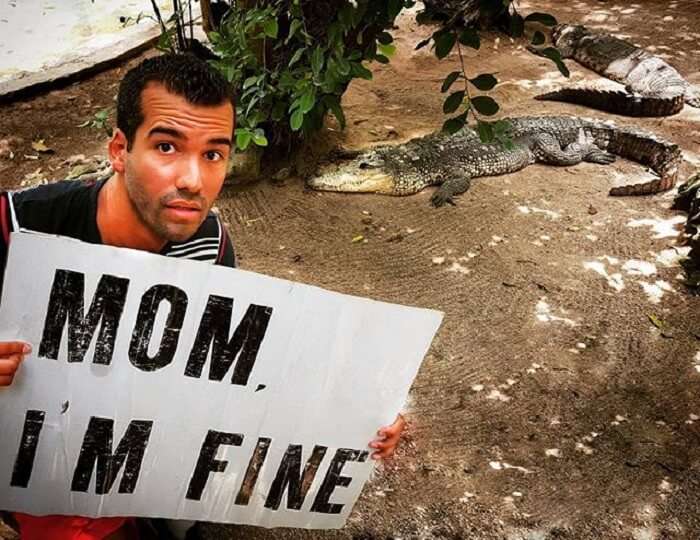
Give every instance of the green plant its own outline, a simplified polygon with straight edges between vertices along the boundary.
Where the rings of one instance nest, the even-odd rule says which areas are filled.
[[[112,129],[109,118],[114,110],[111,108],[105,108],[94,113],[93,117],[78,125],[78,127],[89,127],[104,132],[107,136],[112,136]]]
[[[428,38],[418,43],[416,49],[424,47],[432,43],[436,57],[441,60],[446,57],[456,48],[460,62],[460,69],[450,73],[445,77],[441,89],[443,93],[449,92],[455,83],[462,82],[462,88],[452,92],[444,99],[443,110],[444,114],[452,114],[460,110],[459,114],[446,120],[442,128],[449,133],[454,133],[466,126],[470,114],[475,119],[480,137],[483,142],[499,141],[507,146],[512,145],[507,122],[501,120],[491,121],[487,119],[497,113],[500,107],[496,100],[486,95],[474,96],[472,88],[484,92],[492,90],[499,81],[494,73],[482,73],[470,78],[465,65],[462,46],[479,50],[481,41],[477,27],[479,14],[483,14],[493,24],[513,38],[523,37],[526,24],[533,23],[554,26],[557,22],[555,18],[549,14],[536,12],[523,17],[519,14],[512,0],[474,0],[471,2],[463,1],[467,8],[476,14],[465,22],[464,11],[442,22],[441,27]],[[541,51],[542,55],[552,60],[563,75],[570,75],[558,50],[551,46]],[[531,42],[533,46],[542,45],[545,41],[544,33],[535,29]],[[435,15],[429,7],[419,15],[419,22],[430,22]]]
[[[235,86],[237,123],[235,137],[237,149],[245,150],[252,144],[263,147],[270,145],[290,147],[297,141],[319,129],[327,112],[334,115],[342,128],[346,125],[340,99],[353,78],[372,79],[372,73],[363,63],[371,61],[387,63],[395,49],[390,31],[399,12],[415,4],[413,0],[243,0],[234,2],[214,31],[208,33],[211,51],[192,38],[193,19],[190,0],[173,0],[173,15],[167,20],[163,19],[154,0],[153,9],[162,30],[159,48],[169,51],[189,50],[207,59]],[[441,2],[425,2],[427,8],[419,14],[419,22],[432,21],[431,5],[452,5],[455,15],[439,20],[439,28],[427,39],[417,44],[416,49],[432,44],[437,58],[444,58],[457,47],[461,68],[448,74],[442,84],[442,93],[448,93],[457,82],[462,87],[447,94],[442,110],[448,115],[459,113],[444,122],[443,129],[451,133],[465,127],[470,115],[475,119],[481,139],[486,142],[497,140],[507,145],[511,143],[506,122],[488,120],[499,111],[499,104],[489,95],[473,95],[474,89],[484,92],[492,90],[499,81],[494,73],[484,73],[469,77],[462,47],[480,48],[480,38],[477,26],[480,20],[516,38],[523,37],[526,25],[536,23],[551,26],[557,23],[553,16],[535,12],[523,18],[517,11],[513,0],[441,0]],[[542,55],[551,59],[562,73],[569,75],[556,48],[548,47],[541,51]],[[542,45],[545,40],[543,32],[536,30],[532,36],[532,45]]]
[[[353,78],[372,79],[372,74],[362,62],[375,60],[386,64],[394,50],[389,30],[401,9],[413,4],[412,0],[302,2],[298,0],[270,0],[257,2],[256,7],[247,8],[235,7],[230,10],[216,31],[209,33],[213,50],[219,59],[211,61],[229,80],[238,84],[236,144],[243,151],[252,143],[259,146],[287,144],[320,128],[327,111],[335,116],[342,128],[346,125],[340,99]]]

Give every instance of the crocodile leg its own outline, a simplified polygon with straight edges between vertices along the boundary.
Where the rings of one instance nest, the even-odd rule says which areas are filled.
[[[577,164],[584,161],[602,164],[608,164],[615,161],[615,156],[602,150],[584,136],[580,136],[578,141],[570,144],[562,149],[556,138],[551,135],[546,133],[533,135],[533,145],[532,149],[537,161],[545,164],[561,166],[568,166]]]
[[[469,189],[471,182],[470,176],[462,172],[461,172],[452,176],[441,185],[431,198],[431,202],[435,208],[440,207],[446,203],[455,204],[454,199],[452,198],[465,192]]]

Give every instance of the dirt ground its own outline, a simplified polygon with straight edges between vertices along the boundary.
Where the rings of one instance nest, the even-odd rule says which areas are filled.
[[[648,174],[635,164],[621,160],[608,167],[587,164],[561,169],[536,165],[506,177],[479,179],[454,207],[435,209],[429,205],[431,189],[407,198],[310,192],[299,179],[226,188],[218,206],[231,231],[242,268],[356,295],[442,310],[446,317],[414,384],[407,407],[410,429],[397,455],[366,488],[344,530],[319,532],[204,526],[206,538],[421,538],[534,540],[557,539],[692,539],[700,537],[700,396],[700,299],[684,292],[675,239],[686,217],[669,209],[674,193],[640,198],[610,198],[606,191],[616,183],[633,181]],[[396,33],[398,50],[389,66],[374,66],[375,80],[354,82],[344,101],[349,129],[336,135],[346,148],[401,141],[438,129],[443,120],[440,81],[459,62],[455,54],[439,63],[428,50],[413,51],[414,44],[432,31],[405,15]],[[75,127],[112,102],[117,82],[127,65],[80,83],[24,102],[0,106],[0,137],[19,136],[14,160],[0,160],[0,180],[5,188],[18,187],[27,174],[57,178],[68,172],[64,160],[73,154],[103,154],[105,139],[96,129]],[[531,97],[565,82],[549,61],[533,57],[507,38],[485,35],[481,51],[468,53],[470,74],[495,72],[501,82],[494,92],[505,114],[578,114],[642,126],[681,144],[686,156],[682,178],[700,166],[700,111],[687,108],[676,117],[642,120],[618,117],[566,104],[533,101]],[[700,83],[700,7],[695,0],[625,2],[586,0],[565,3],[552,0],[532,4],[566,22],[577,21],[613,32],[667,57],[691,82]],[[56,153],[39,156],[29,144],[41,137]],[[598,76],[570,62],[574,82]],[[361,234],[367,242],[351,242]]]

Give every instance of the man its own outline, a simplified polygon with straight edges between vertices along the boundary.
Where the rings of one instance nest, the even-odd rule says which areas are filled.
[[[168,55],[148,59],[127,73],[120,85],[117,103],[117,126],[107,149],[114,173],[108,180],[89,185],[78,182],[51,184],[20,192],[0,194],[0,270],[4,270],[10,232],[25,229],[73,237],[88,242],[124,247],[233,267],[235,263],[234,251],[225,227],[210,210],[222,186],[231,149],[235,118],[230,88],[223,77],[205,63],[190,55]],[[129,538],[127,518],[86,518],[67,516],[37,517],[15,513],[23,540],[88,540]],[[0,387],[11,384],[24,356],[31,351],[31,344],[19,342],[0,342]],[[405,424],[400,415],[393,425],[380,429],[379,438],[370,443],[375,460],[391,456]]]

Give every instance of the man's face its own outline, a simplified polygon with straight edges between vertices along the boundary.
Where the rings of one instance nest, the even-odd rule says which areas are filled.
[[[126,154],[124,175],[128,194],[134,209],[142,222],[161,239],[174,242],[185,241],[193,235],[204,220],[222,186],[226,172],[234,123],[234,111],[229,102],[214,106],[201,106],[188,103],[184,97],[171,93],[160,83],[148,83],[141,95],[141,106],[144,119],[135,134],[131,149]]]

